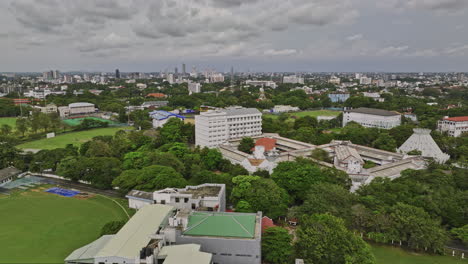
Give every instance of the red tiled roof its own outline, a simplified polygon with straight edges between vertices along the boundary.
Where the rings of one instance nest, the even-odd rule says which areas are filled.
[[[444,118],[444,120],[457,122],[461,122],[468,121],[468,116],[463,116],[459,117],[456,117]]]
[[[148,97],[152,97],[159,98],[166,97],[166,95],[162,93],[150,93],[146,96]]]
[[[276,146],[276,144],[277,140],[272,138],[260,138],[255,142],[255,146],[264,146],[265,150],[265,151],[269,151],[273,150]]]
[[[264,233],[264,231],[268,228],[277,226],[273,223],[273,220],[266,216],[265,215],[262,219],[262,233]]]

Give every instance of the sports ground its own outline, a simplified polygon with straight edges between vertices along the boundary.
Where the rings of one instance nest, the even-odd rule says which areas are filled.
[[[376,258],[376,263],[379,264],[468,264],[468,259],[463,260],[459,257],[432,255],[421,254],[409,252],[396,247],[384,246],[372,245],[372,252]]]
[[[341,113],[339,111],[323,110],[317,110],[313,111],[304,111],[300,112],[288,113],[287,114],[290,118],[294,116],[297,117],[302,117],[309,116],[313,117],[324,116],[337,116]],[[271,114],[265,114],[266,117],[274,118],[275,119],[279,117],[279,115]]]
[[[0,127],[5,124],[9,125],[10,126],[14,129],[16,126],[16,118],[14,117],[3,117],[5,118],[0,118]]]
[[[91,140],[93,137],[100,136],[114,135],[118,131],[124,129],[129,129],[129,127],[110,127],[106,128],[100,128],[82,131],[61,134],[53,138],[46,138],[25,143],[17,146],[18,148],[23,149],[40,149],[38,150],[46,149],[50,149],[61,148],[66,147],[67,144],[72,144],[78,146],[87,141]]]
[[[64,258],[74,250],[94,240],[99,237],[101,227],[107,222],[127,219],[125,211],[113,201],[106,197],[96,196],[86,199],[81,199],[70,197],[65,197],[55,194],[45,192],[46,187],[41,187],[33,190],[13,192],[10,196],[0,195],[0,211],[2,215],[0,219],[0,263],[63,263]]]

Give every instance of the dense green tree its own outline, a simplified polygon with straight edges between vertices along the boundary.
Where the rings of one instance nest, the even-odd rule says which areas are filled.
[[[456,238],[463,242],[466,245],[468,245],[468,224],[459,228],[455,228],[451,230],[451,234]]]
[[[124,171],[114,180],[112,184],[117,187],[123,192],[127,192],[133,189],[141,190],[146,191],[152,191],[162,189],[169,187],[174,187],[178,188],[185,187],[187,183],[180,173],[170,167],[158,165],[153,165],[139,170],[128,170]]]
[[[231,195],[231,200],[234,204],[238,204],[241,200],[244,204],[248,203],[252,212],[262,211],[264,215],[266,215],[272,218],[276,218],[280,216],[285,215],[288,207],[289,199],[288,195],[285,190],[277,186],[274,180],[262,178],[258,176],[241,175],[233,178],[232,180],[234,185]]]
[[[360,238],[355,235],[345,227],[343,220],[334,216],[327,214],[315,214],[315,215],[302,217],[300,225],[296,233],[297,239],[294,245],[296,253],[296,257],[304,259],[305,263],[324,264],[334,263],[335,264],[371,264],[375,263],[375,259],[371,252],[370,247]]]
[[[242,138],[238,147],[238,150],[247,153],[252,153],[252,149],[255,147],[255,143],[253,139],[250,137],[245,137],[243,138]]]
[[[179,142],[187,142],[187,138],[183,133],[183,121],[177,118],[170,118],[167,123],[166,122],[162,128],[160,128],[160,133],[161,139],[164,144],[168,143]]]
[[[313,184],[326,181],[326,177],[321,173],[320,167],[310,164],[303,164],[296,162],[287,161],[279,163],[272,173],[271,177],[281,188],[285,189],[294,200],[298,201],[302,201],[305,197],[307,192]]]
[[[8,135],[12,132],[12,128],[11,126],[7,124],[3,124],[0,128],[0,132],[3,136],[7,136]]]
[[[262,257],[267,263],[276,264],[282,264],[291,263],[293,254],[292,241],[292,236],[288,232],[288,230],[280,227],[268,227],[262,235]]]
[[[24,118],[17,118],[16,121],[16,130],[21,133],[24,138],[25,133],[28,131],[29,127],[29,123],[28,119]]]
[[[308,215],[326,213],[345,219],[349,223],[351,223],[351,208],[355,201],[354,195],[347,190],[338,185],[326,183],[321,183],[312,185],[308,192],[303,204],[298,209],[299,216],[304,214]]]
[[[385,133],[381,133],[376,140],[372,142],[373,147],[384,150],[395,152],[395,151],[397,147],[396,142],[389,134]]]

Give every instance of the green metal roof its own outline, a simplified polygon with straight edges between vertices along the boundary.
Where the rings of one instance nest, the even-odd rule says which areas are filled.
[[[256,218],[256,214],[227,213],[211,212],[194,212],[189,216],[187,229],[183,233],[184,235],[195,236],[233,237],[246,238],[254,238],[255,234]]]

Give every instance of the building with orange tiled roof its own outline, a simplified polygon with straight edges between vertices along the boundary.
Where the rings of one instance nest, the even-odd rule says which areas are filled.
[[[449,117],[445,116],[442,120],[438,122],[438,130],[441,132],[446,132],[449,136],[456,137],[468,132],[468,116],[453,117]]]
[[[168,96],[162,93],[150,93],[146,95],[146,97],[161,98],[165,98]]]

